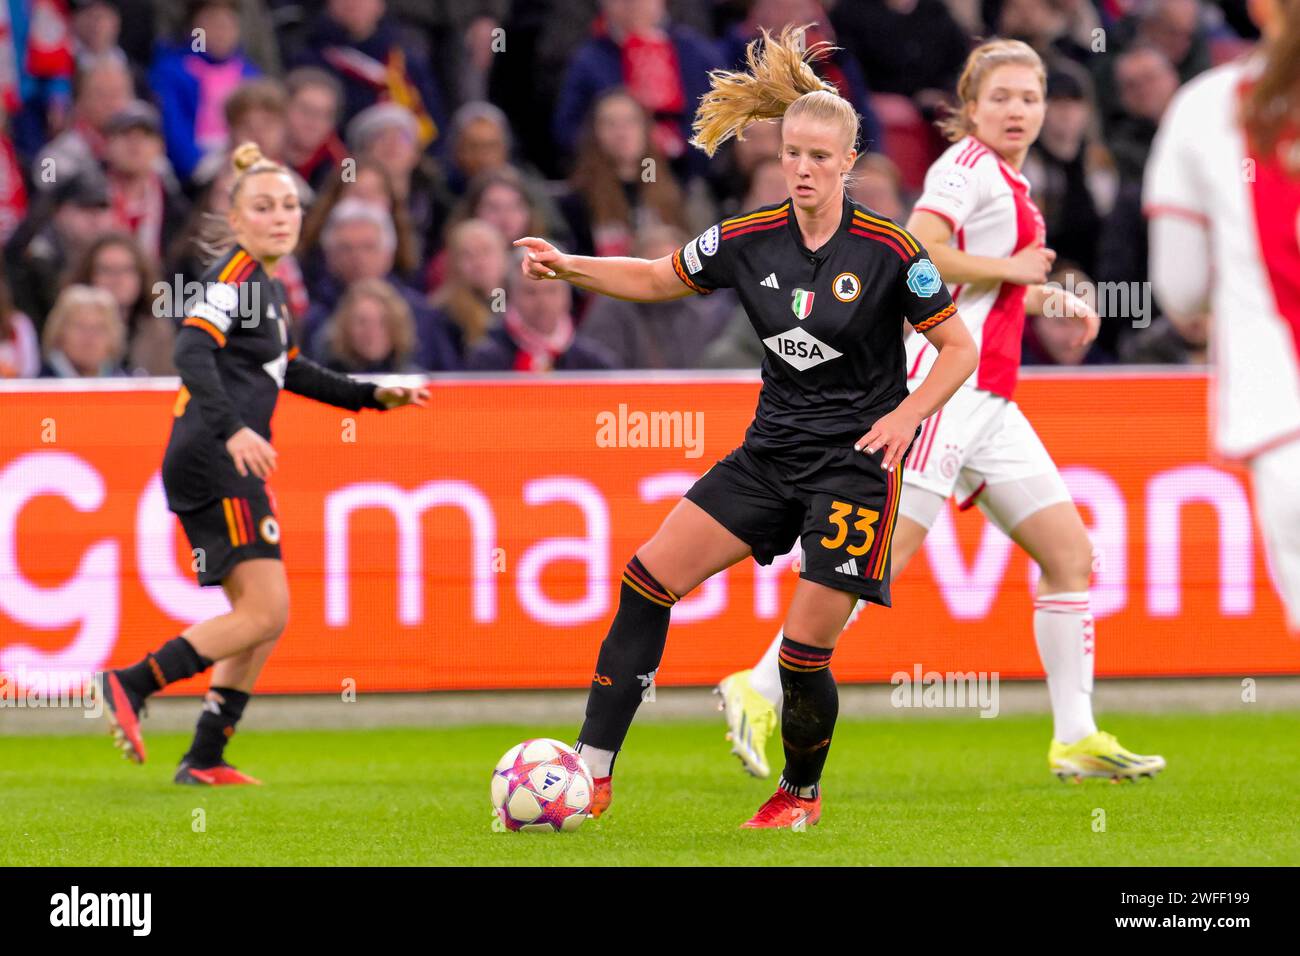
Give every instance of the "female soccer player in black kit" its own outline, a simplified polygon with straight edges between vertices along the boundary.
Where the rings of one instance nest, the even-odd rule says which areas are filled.
[[[578,746],[597,781],[592,813],[599,815],[610,805],[612,766],[646,687],[660,664],[673,604],[705,580],[749,555],[766,564],[801,540],[804,557],[800,578],[785,620],[781,662],[783,743],[786,761],[779,788],[745,827],[798,827],[819,822],[821,808],[819,784],[839,706],[829,663],[838,635],[858,598],[889,606],[889,549],[901,488],[901,463],[923,420],[943,404],[976,367],[976,346],[956,311],[934,265],[906,230],[846,198],[844,177],[854,164],[859,117],[805,62],[829,51],[822,44],[802,53],[802,31],[788,29],[748,50],[748,72],[716,72],[696,114],[694,143],[709,153],[753,121],[782,117],[781,161],[791,198],[722,222],[662,260],[566,256],[542,239],[525,238],[524,272],[533,279],[562,279],[586,289],[624,299],[657,302],[734,287],[766,350],[757,412],[742,444],[701,478],[630,561],[623,575],[618,612],[599,653]],[[904,320],[936,346],[940,355],[924,383],[908,394],[903,341]]]
[[[175,345],[175,362],[183,382],[174,409],[173,429],[163,463],[163,477],[169,508],[177,514],[196,555],[199,584],[223,586],[232,611],[191,627],[130,667],[97,675],[95,686],[120,747],[128,758],[142,764],[147,757],[138,720],[143,703],[157,689],[212,668],[211,682],[191,747],[181,761],[175,782],[212,785],[258,783],[224,762],[224,748],[246,706],[255,681],[286,624],[289,600],[279,543],[280,532],[265,482],[277,463],[269,425],[281,388],[345,409],[386,409],[427,402],[427,389],[377,387],[325,370],[301,356],[291,342],[284,289],[271,275],[279,259],[295,250],[303,216],[295,183],[285,167],[263,158],[255,143],[245,143],[234,151],[227,249],[203,276],[203,298],[188,308]]]

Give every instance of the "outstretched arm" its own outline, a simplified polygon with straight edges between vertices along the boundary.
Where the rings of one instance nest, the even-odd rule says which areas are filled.
[[[364,408],[384,410],[409,404],[424,405],[429,397],[426,388],[379,387],[371,383],[359,382],[346,375],[326,369],[300,354],[296,348],[291,351],[286,370],[284,386],[285,390],[331,405],[355,411]]]
[[[561,252],[543,238],[527,237],[515,241],[514,245],[526,249],[526,255],[522,263],[523,275],[536,280],[564,280],[580,288],[620,299],[644,302],[661,302],[682,298],[693,293],[677,275],[670,255],[654,260],[626,257],[593,257],[570,255]]]

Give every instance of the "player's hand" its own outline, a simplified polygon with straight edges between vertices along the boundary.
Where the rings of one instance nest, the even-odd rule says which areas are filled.
[[[272,445],[250,428],[243,427],[226,440],[226,447],[234,462],[239,474],[246,477],[251,474],[265,481],[276,468],[277,454]]]
[[[1098,314],[1086,300],[1072,292],[1060,288],[1060,290],[1052,290],[1058,298],[1055,307],[1059,310],[1056,314],[1067,316],[1076,322],[1077,334],[1071,343],[1071,347],[1080,347],[1091,344],[1096,338],[1100,329],[1100,318]]]
[[[855,450],[871,455],[883,448],[881,464],[886,471],[892,471],[895,466],[901,465],[901,460],[914,436],[922,419],[902,405],[875,422],[870,431],[863,435],[854,445]]]
[[[430,396],[428,387],[421,386],[416,388],[400,387],[381,387],[376,389],[375,398],[387,409],[392,409],[409,405],[426,406]]]
[[[569,257],[562,253],[546,240],[534,237],[524,237],[513,242],[513,246],[525,248],[526,254],[521,264],[524,276],[534,279],[565,279],[570,271],[567,266]]]
[[[1005,281],[1020,285],[1034,285],[1046,282],[1056,255],[1054,251],[1042,246],[1035,245],[1026,247],[1007,259],[1007,268],[1003,275]]]

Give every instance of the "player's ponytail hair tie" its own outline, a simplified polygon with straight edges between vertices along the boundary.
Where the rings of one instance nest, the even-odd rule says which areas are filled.
[[[805,49],[805,32],[812,23],[800,26],[787,26],[775,37],[763,28],[761,38],[750,42],[746,51],[747,70],[741,71],[715,70],[710,72],[711,90],[701,98],[694,121],[691,142],[711,157],[721,145],[733,136],[743,140],[743,129],[755,122],[799,115],[836,122],[844,128],[850,149],[857,143],[859,119],[853,107],[839,95],[834,85],[821,79],[810,64],[832,53],[836,48],[823,40]]]
[[[245,141],[232,150],[230,161],[235,175],[230,190],[230,197],[233,202],[244,182],[248,177],[264,173],[278,173],[289,175],[288,167],[265,157],[256,143],[251,141]]]

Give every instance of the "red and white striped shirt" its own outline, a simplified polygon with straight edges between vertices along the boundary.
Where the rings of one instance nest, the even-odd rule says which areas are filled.
[[[974,136],[968,136],[950,146],[926,173],[924,190],[913,211],[927,211],[945,220],[953,230],[952,246],[969,254],[986,257],[1007,258],[1028,246],[1045,242],[1045,222],[1030,196],[1030,184],[1022,174]],[[952,297],[980,350],[979,366],[965,385],[1011,398],[1016,384],[1020,360],[1026,286],[993,281],[967,284],[948,284]],[[924,377],[938,354],[923,336],[912,335],[907,341],[908,378]]]

